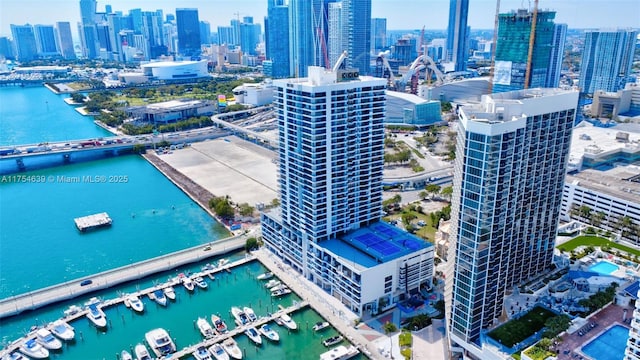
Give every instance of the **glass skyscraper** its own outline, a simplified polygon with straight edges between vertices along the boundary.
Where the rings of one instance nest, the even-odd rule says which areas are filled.
[[[567,29],[568,28],[567,24],[555,24],[553,37],[551,45],[550,61],[547,74],[546,87],[558,87],[561,73],[562,65],[564,58],[564,52]]]
[[[370,74],[371,52],[370,54],[371,42],[371,0],[342,0],[343,19],[347,22],[346,31],[346,35],[348,38],[348,42],[347,46],[348,56],[345,67],[358,69],[363,74]]]
[[[495,325],[502,312],[505,292],[525,281],[542,273],[551,267],[562,194],[574,120],[578,99],[578,92],[546,88],[537,88],[482,96],[481,104],[464,106],[460,108],[454,175],[450,245],[445,292],[450,341],[462,347],[478,358],[487,358],[481,343],[481,334],[483,330]]]
[[[177,31],[178,37],[178,53],[186,57],[195,57],[199,56],[201,52],[200,35],[200,25],[198,13],[198,9],[192,8],[177,8],[176,11]]]
[[[59,54],[56,44],[56,40],[55,31],[53,25],[34,25],[34,33],[36,40],[36,46],[39,56],[44,57],[58,56]]]
[[[289,44],[290,64],[291,68],[290,73],[295,77],[306,77],[308,67],[315,65],[315,48],[317,43],[314,33],[314,29],[312,20],[313,16],[313,1],[307,0],[289,0]]]
[[[290,70],[289,53],[289,8],[285,4],[284,0],[269,0],[267,11],[267,18],[265,18],[265,36],[266,58],[270,61],[271,69],[268,73],[265,70],[265,75],[275,78],[285,78],[291,76]]]
[[[73,42],[72,35],[69,22],[56,22],[57,37],[57,41],[60,49],[59,48],[61,54],[64,59],[76,59],[75,52]]]
[[[585,34],[585,43],[582,57],[579,81],[579,85],[581,92],[589,94],[593,93],[598,90],[610,92],[615,92],[624,88],[630,74],[632,65],[636,39],[638,32],[634,30],[614,30],[612,31],[587,31]]]
[[[447,34],[447,43],[446,52],[447,60],[454,63],[454,71],[466,71],[469,54],[469,29],[467,25],[468,12],[469,4],[469,0],[450,0],[449,18]]]
[[[36,41],[32,25],[17,25],[11,24],[10,26],[12,35],[16,50],[16,56],[17,60],[22,61],[28,61],[33,60],[37,58],[37,50]]]
[[[371,39],[372,53],[375,55],[379,51],[384,50],[387,46],[386,30],[387,20],[386,18],[373,18],[371,23],[372,27],[371,33],[372,41]]]

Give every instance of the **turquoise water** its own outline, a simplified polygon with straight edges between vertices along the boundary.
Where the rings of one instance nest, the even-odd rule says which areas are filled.
[[[600,261],[595,264],[590,266],[588,270],[595,272],[605,275],[609,275],[619,269],[620,268],[616,265],[607,261]]]
[[[629,329],[620,325],[616,325],[603,333],[586,345],[581,348],[583,352],[594,360],[623,360],[627,340],[629,336]]]
[[[57,95],[43,87],[0,87],[0,146],[26,144],[74,139],[83,139],[111,135],[107,131],[95,125],[92,117],[85,117],[76,112],[73,107],[66,104],[63,99],[70,95]]]

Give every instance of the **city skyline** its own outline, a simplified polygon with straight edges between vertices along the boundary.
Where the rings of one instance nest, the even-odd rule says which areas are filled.
[[[557,11],[556,23],[567,23],[570,28],[640,28],[640,2],[633,0],[596,1],[560,0],[540,0],[539,9],[548,9]],[[111,5],[113,10],[126,13],[131,9],[140,8],[146,11],[161,9],[166,13],[175,14],[176,7],[195,7],[199,9],[201,20],[210,22],[212,29],[229,24],[230,20],[252,15],[256,23],[263,23],[267,12],[267,0],[250,0],[234,1],[233,5],[220,4],[220,1],[205,2],[194,0],[185,0],[178,4],[165,0],[139,0],[135,1],[121,0],[98,1],[98,11],[104,11],[106,5]],[[395,0],[372,0],[371,16],[375,18],[387,18],[387,30],[409,30],[423,28],[446,31],[448,18],[449,0],[430,0],[426,2],[418,0],[406,0],[402,2],[407,6],[398,7]],[[53,24],[59,21],[68,21],[74,24],[80,21],[79,0],[59,0],[43,2],[39,0],[8,0],[0,3],[0,36],[11,36],[9,24]],[[495,0],[476,0],[470,2],[468,25],[473,29],[493,29]],[[502,0],[501,5],[501,12],[507,12],[522,7],[523,2],[515,0]],[[76,38],[75,26],[71,26]],[[423,12],[414,10],[424,8]]]

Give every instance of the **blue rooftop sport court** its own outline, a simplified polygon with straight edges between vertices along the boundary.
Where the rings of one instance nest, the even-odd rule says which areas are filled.
[[[606,261],[599,261],[589,267],[589,270],[604,275],[609,275],[618,270],[619,268],[618,266],[610,262]]]
[[[586,345],[582,347],[582,352],[595,360],[623,360],[627,341],[629,334],[629,329],[620,325],[615,325],[598,336]]]
[[[323,243],[327,248],[338,255],[354,260],[364,266],[373,266],[379,263],[383,263],[431,246],[431,244],[392,225],[382,222],[377,222],[367,227],[361,228],[345,235],[337,239],[336,238]]]

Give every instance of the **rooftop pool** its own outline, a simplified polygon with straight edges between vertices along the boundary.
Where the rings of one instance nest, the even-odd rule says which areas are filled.
[[[582,347],[582,352],[595,360],[623,360],[627,341],[629,334],[629,329],[621,325],[615,325],[598,336],[586,345]]]
[[[606,275],[610,275],[614,272],[620,269],[619,268],[618,266],[610,262],[606,261],[599,261],[589,267],[589,270],[601,274]]]

